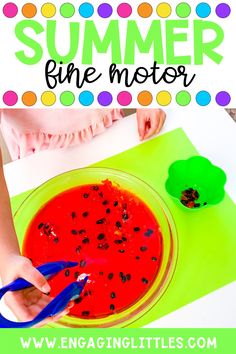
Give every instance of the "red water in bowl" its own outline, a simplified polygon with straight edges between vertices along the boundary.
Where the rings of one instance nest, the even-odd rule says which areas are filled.
[[[153,283],[160,267],[162,256],[162,237],[158,222],[146,204],[135,195],[114,185],[108,180],[100,184],[80,186],[66,191],[51,199],[36,215],[29,226],[23,247],[23,254],[31,259],[35,266],[51,261],[64,260],[77,261],[79,266],[66,270],[50,281],[52,289],[51,295],[55,296],[67,285],[77,279],[79,275],[84,273],[89,274],[89,280],[80,298],[76,300],[76,304],[69,314],[82,318],[101,318],[125,310],[143,297]]]

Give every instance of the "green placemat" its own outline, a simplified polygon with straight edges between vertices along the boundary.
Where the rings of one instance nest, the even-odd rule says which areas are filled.
[[[166,192],[164,187],[170,164],[176,160],[188,158],[198,153],[185,134],[182,129],[177,129],[122,153],[95,164],[94,166],[115,168],[132,174],[144,180],[157,190],[168,206],[176,223],[179,240],[179,255],[175,274],[165,294],[151,311],[133,324],[132,327],[140,327],[177,309],[225,285],[236,280],[236,207],[227,194],[224,201],[216,206],[193,212],[179,208]],[[27,192],[11,199],[14,212],[29,193]]]

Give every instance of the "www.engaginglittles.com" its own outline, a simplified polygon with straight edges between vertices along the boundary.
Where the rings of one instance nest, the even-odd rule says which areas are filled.
[[[53,337],[36,337],[31,336],[27,337],[20,337],[20,344],[22,349],[59,349],[63,350],[68,349],[116,349],[186,349],[184,348],[193,349],[217,349],[217,337],[190,337],[186,338],[182,337],[131,337],[101,337],[103,336],[95,337],[74,337],[64,336],[59,338]]]

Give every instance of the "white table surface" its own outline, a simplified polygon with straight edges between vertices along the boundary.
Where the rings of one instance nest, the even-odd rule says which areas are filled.
[[[35,187],[52,177],[69,170],[86,166],[119,153],[139,144],[135,116],[133,115],[118,122],[104,133],[94,138],[91,142],[65,150],[45,151],[5,165],[4,169],[10,195],[13,196]],[[201,155],[206,156],[215,164],[223,168],[227,174],[228,180],[226,190],[236,204],[236,124],[223,109],[203,108],[198,108],[178,108],[166,110],[167,120],[162,134],[179,127],[183,129]],[[203,328],[236,327],[236,282],[234,282],[162,318],[148,325],[147,327],[196,327]],[[5,313],[9,313],[3,303],[0,308]]]

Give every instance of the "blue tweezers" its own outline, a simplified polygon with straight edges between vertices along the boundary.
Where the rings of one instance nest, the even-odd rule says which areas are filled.
[[[11,321],[7,319],[0,313],[0,328],[28,328],[34,326],[49,317],[55,316],[65,309],[70,301],[78,298],[83,290],[86,283],[89,277],[84,277],[86,278],[79,282],[74,282],[69,285],[48,304],[33,320],[25,322],[17,322]],[[36,268],[49,280],[55,276],[64,269],[74,267],[79,264],[76,262],[71,262],[60,261],[56,262],[51,262],[44,264]],[[16,291],[21,290],[32,287],[32,284],[21,278],[20,278],[0,289],[0,299],[9,291]]]

